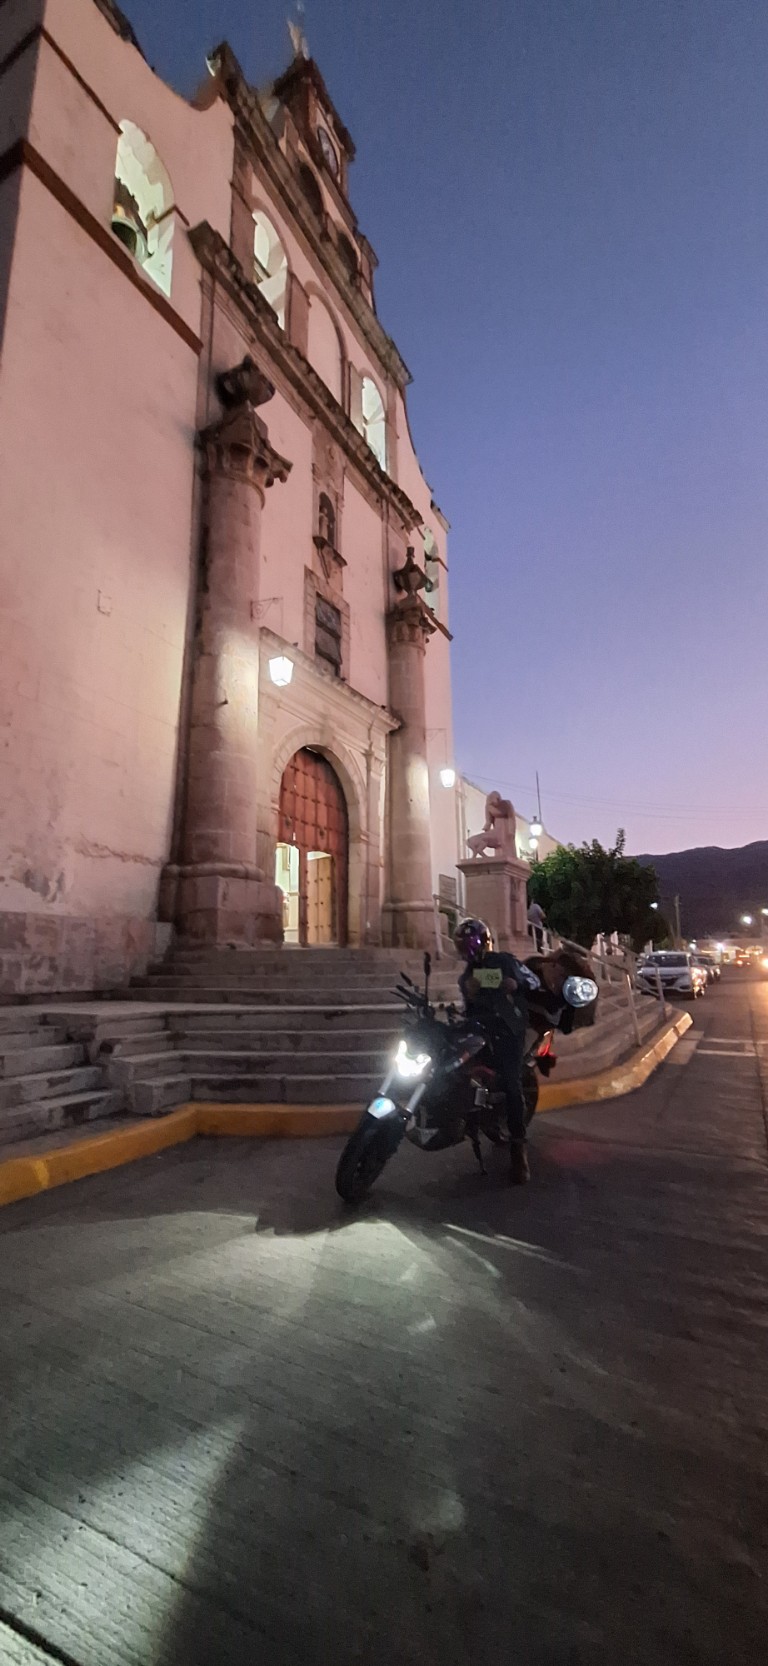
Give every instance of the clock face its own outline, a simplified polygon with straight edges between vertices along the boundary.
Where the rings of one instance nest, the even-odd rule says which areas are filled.
[[[324,162],[334,176],[338,174],[338,157],[335,148],[327,131],[324,127],[320,126],[318,130],[318,139]]]

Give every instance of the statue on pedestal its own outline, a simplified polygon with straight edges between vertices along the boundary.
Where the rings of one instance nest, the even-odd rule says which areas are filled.
[[[485,808],[485,824],[482,832],[468,837],[466,843],[474,858],[480,859],[487,854],[513,860],[517,858],[516,839],[516,815],[511,801],[502,798],[496,790],[487,796]]]

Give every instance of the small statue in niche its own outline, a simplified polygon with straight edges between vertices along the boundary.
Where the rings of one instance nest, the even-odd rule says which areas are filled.
[[[482,832],[468,837],[466,842],[474,858],[482,858],[484,854],[488,853],[508,859],[515,859],[517,854],[516,843],[516,815],[511,801],[502,798],[496,790],[487,796],[485,808],[485,824]]]

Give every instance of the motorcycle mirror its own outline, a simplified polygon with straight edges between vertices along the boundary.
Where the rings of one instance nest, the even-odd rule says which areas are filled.
[[[598,985],[592,978],[571,976],[565,980],[562,993],[565,1002],[576,1009],[590,1005],[598,998]]]

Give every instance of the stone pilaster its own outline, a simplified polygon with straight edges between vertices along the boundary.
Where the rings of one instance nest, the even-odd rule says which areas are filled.
[[[249,359],[218,380],[225,415],[200,434],[204,463],[205,501],[204,546],[200,570],[181,866],[166,873],[165,892],[176,891],[171,911],[183,933],[208,943],[245,945],[282,937],[282,902],[272,874],[267,875],[256,865],[259,638],[257,611],[261,518],[267,488],[287,478],[291,465],[274,451],[257,407],[275,391]]]
[[[395,577],[396,586],[403,592],[388,616],[389,706],[400,727],[390,736],[388,780],[388,890],[384,910],[384,936],[390,944],[406,947],[428,947],[434,942],[435,930],[432,879],[429,782],[426,735],[425,660],[427,641],[435,628],[428,610],[420,600],[417,568],[410,550],[405,567]]]

